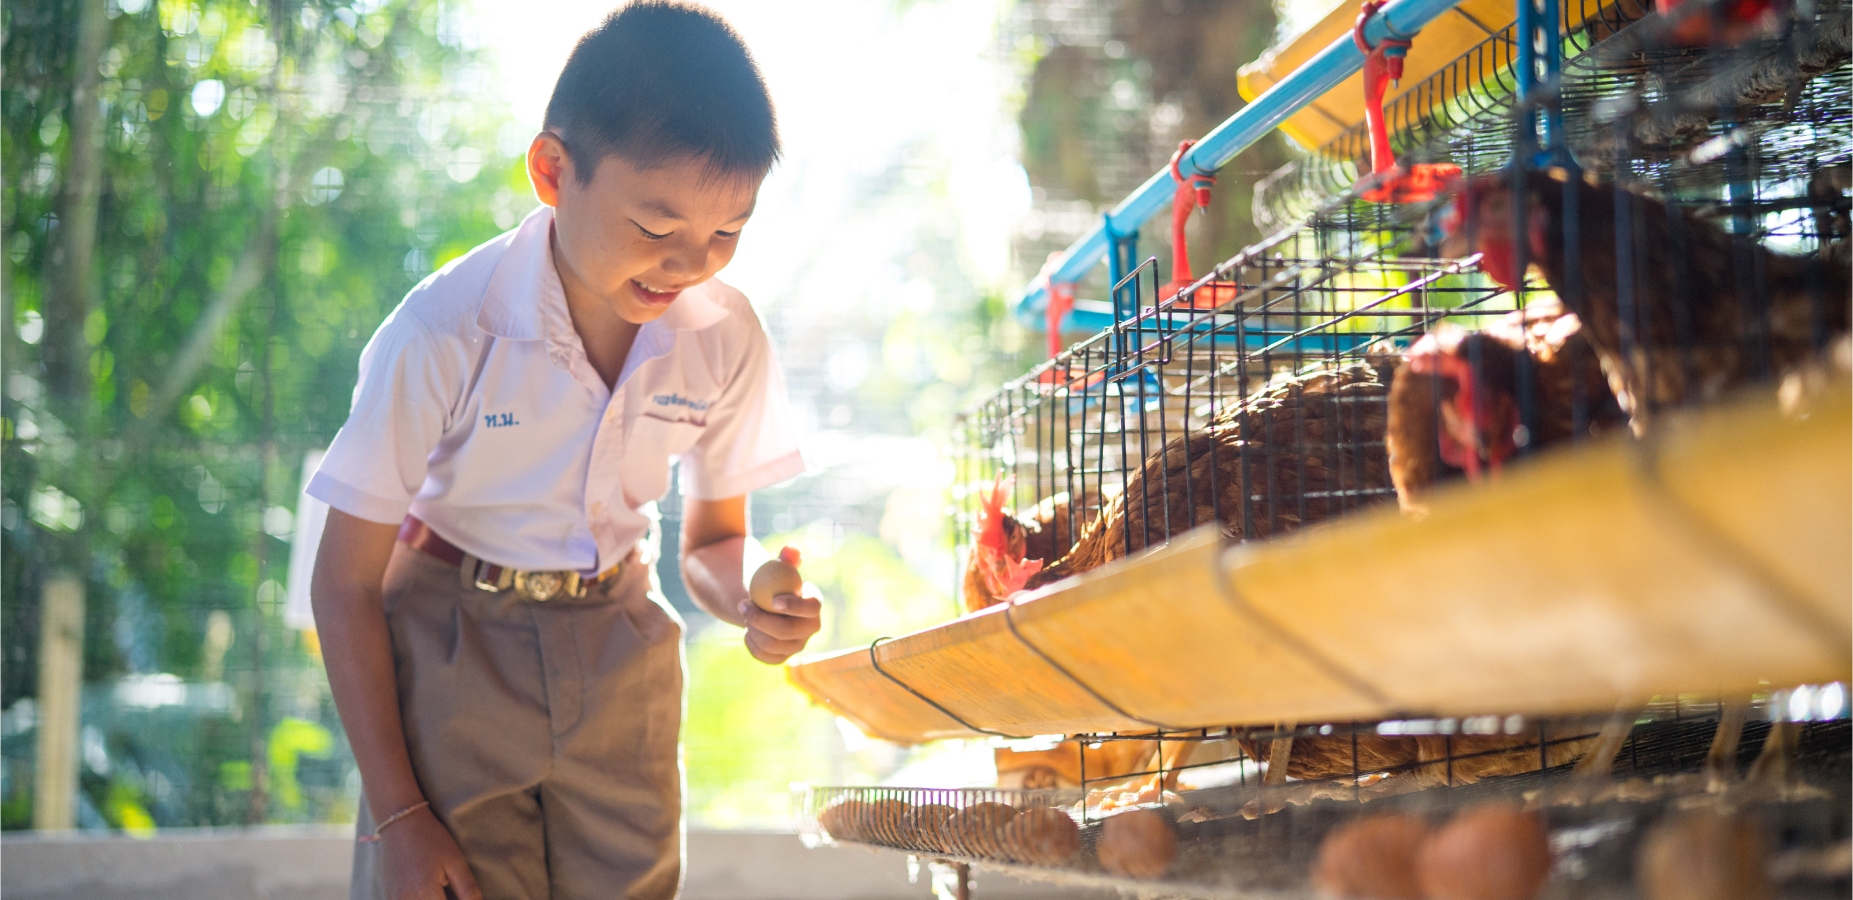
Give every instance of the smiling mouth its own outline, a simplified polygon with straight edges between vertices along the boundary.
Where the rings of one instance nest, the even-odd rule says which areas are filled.
[[[663,291],[652,289],[633,279],[630,283],[634,293],[647,305],[656,306],[665,306],[674,301],[682,289]]]

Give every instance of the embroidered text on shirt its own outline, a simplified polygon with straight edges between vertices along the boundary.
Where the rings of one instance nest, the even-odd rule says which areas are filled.
[[[707,410],[710,404],[706,401],[687,398],[675,393],[669,394],[660,394],[652,397],[653,402],[661,406],[682,406],[696,412],[702,412]]]
[[[484,417],[486,427],[495,428],[519,425],[520,423],[515,420],[513,413],[492,413],[490,414],[485,414]]]

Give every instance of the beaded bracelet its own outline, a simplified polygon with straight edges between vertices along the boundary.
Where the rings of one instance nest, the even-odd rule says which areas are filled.
[[[387,817],[378,824],[373,834],[360,836],[356,839],[363,843],[379,842],[382,833],[387,827],[404,818],[416,812],[429,806],[429,801],[421,801],[396,812]]]

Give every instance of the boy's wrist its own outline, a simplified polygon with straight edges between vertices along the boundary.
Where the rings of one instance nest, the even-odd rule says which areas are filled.
[[[421,792],[414,788],[410,791],[397,791],[382,795],[378,801],[369,800],[369,808],[376,822],[383,821],[409,808],[428,802]]]
[[[743,575],[744,538],[732,537],[694,548],[683,553],[682,564],[686,585],[696,602],[717,618],[735,625],[742,624],[737,608],[739,603],[748,599],[748,592]]]

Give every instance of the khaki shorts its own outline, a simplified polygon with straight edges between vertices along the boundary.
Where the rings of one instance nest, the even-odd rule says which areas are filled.
[[[487,900],[562,900],[675,897],[680,889],[683,849],[679,736],[684,700],[683,623],[660,597],[650,566],[628,561],[618,575],[589,588],[584,598],[537,602],[461,586],[458,570],[400,543],[388,568],[383,598],[392,640],[401,710],[414,770],[424,795],[460,845]],[[353,900],[385,900],[379,843],[359,843],[350,894]],[[358,833],[371,833],[373,822],[363,798]]]

